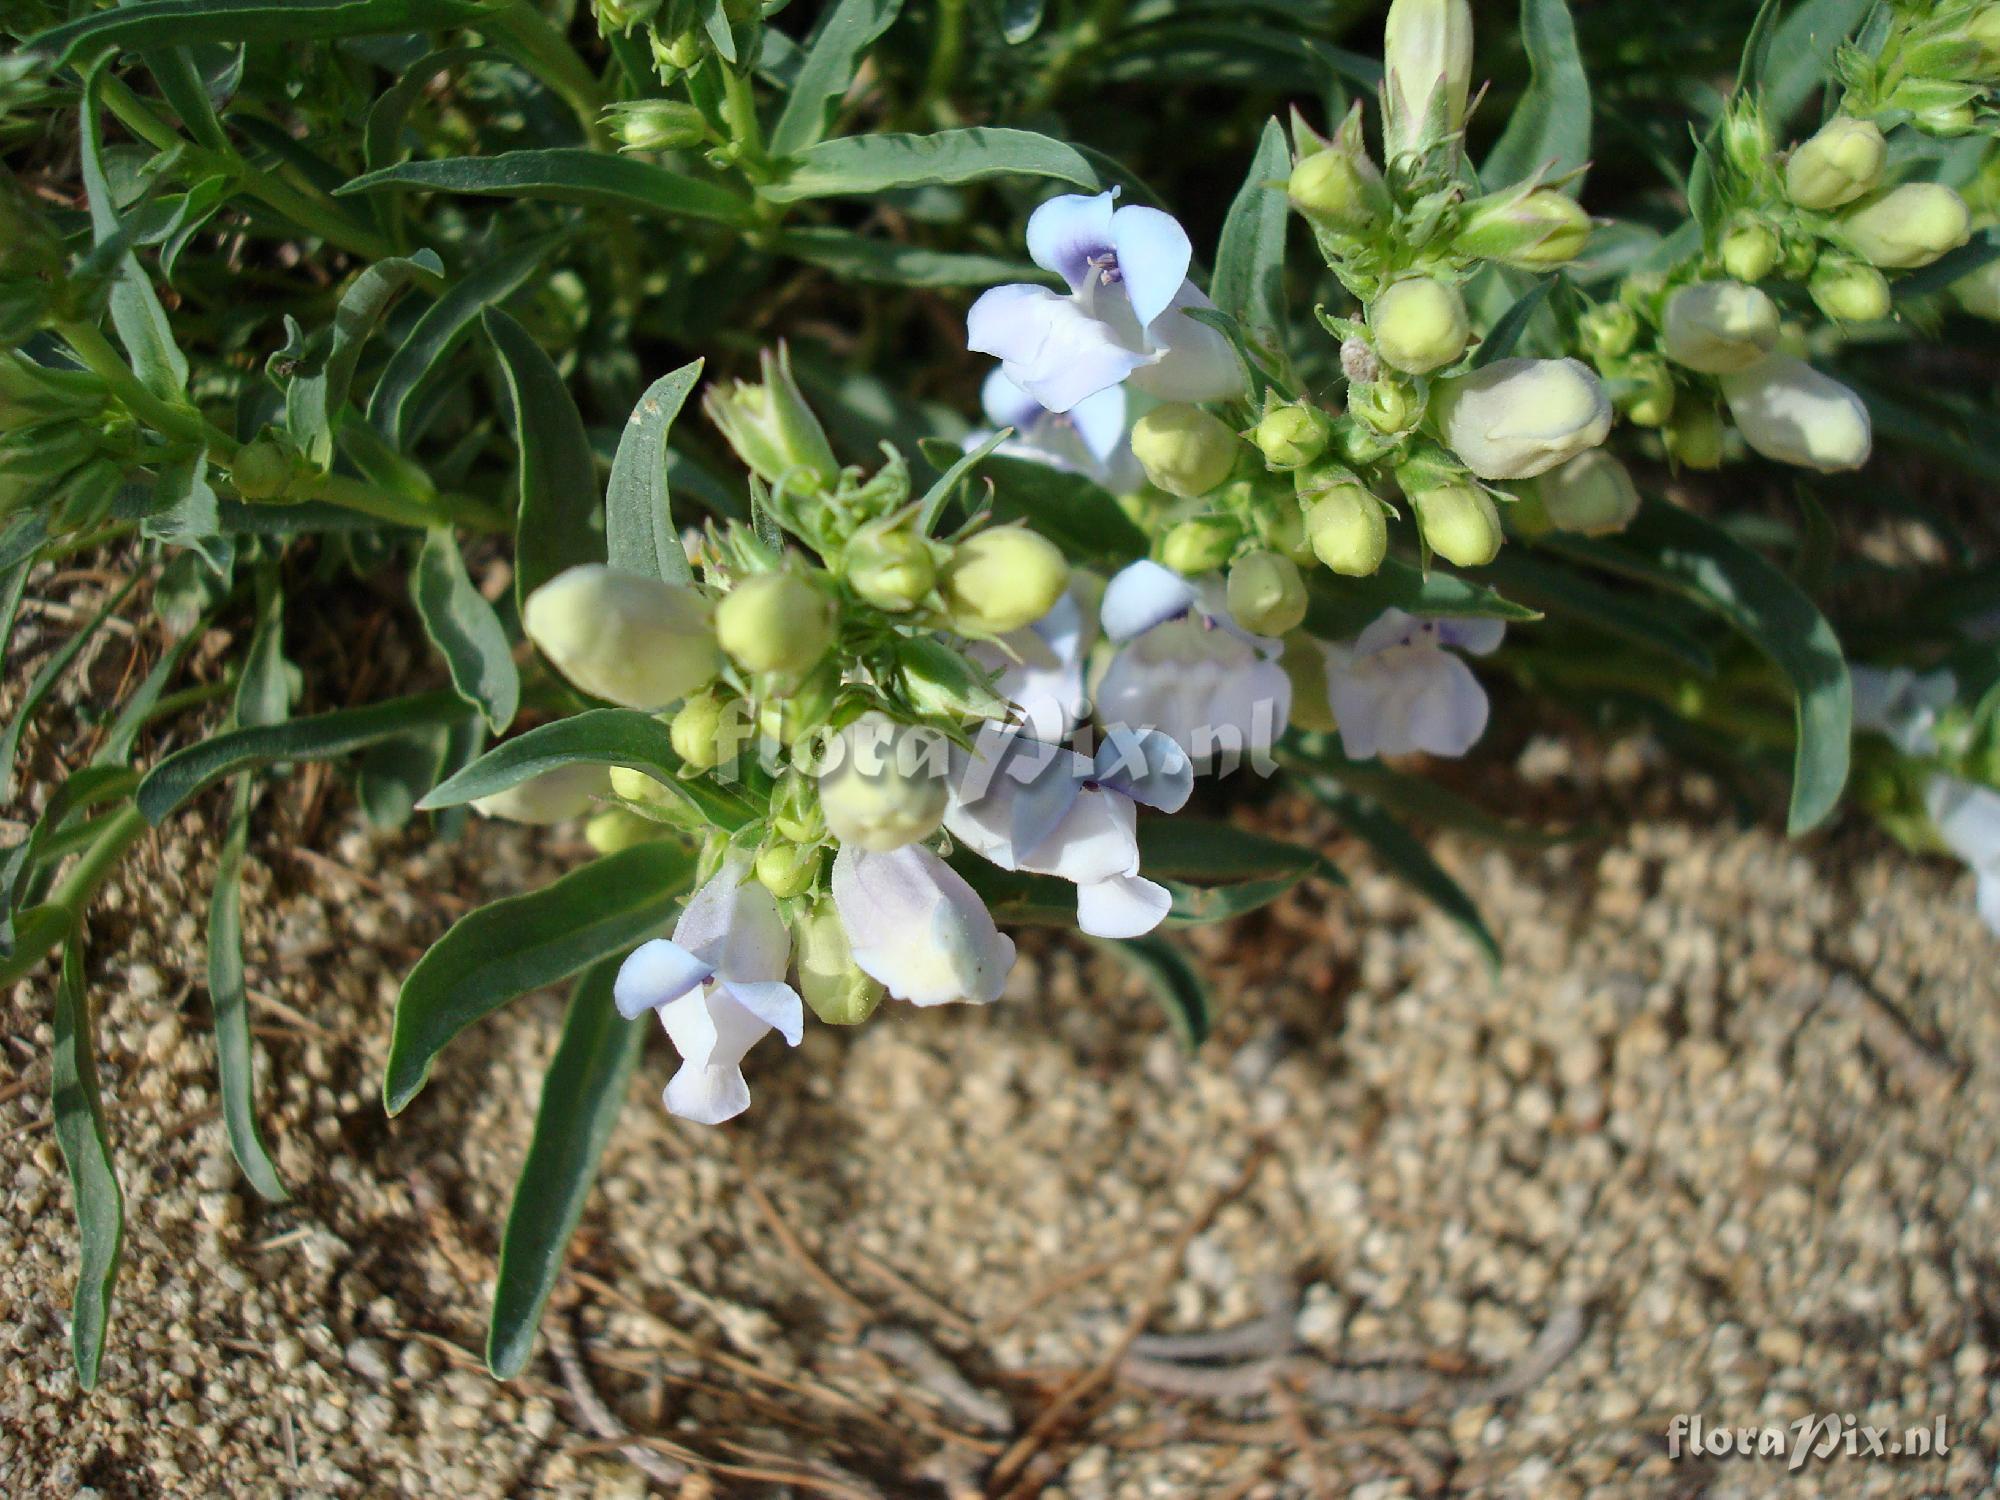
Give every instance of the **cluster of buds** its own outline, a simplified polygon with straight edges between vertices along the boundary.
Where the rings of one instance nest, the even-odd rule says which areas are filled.
[[[1928,134],[1950,138],[1971,133],[1990,117],[1992,89],[2000,80],[2000,5],[1991,0],[1930,0],[1894,7],[1880,35],[1866,39],[1873,44],[1842,47],[1835,68],[1845,88],[1844,109],[1870,118],[1893,114]]]
[[[128,472],[142,461],[139,430],[110,404],[95,376],[37,365],[12,352],[0,351],[0,519],[30,505],[45,513],[50,532],[68,532],[97,523],[111,507]]]

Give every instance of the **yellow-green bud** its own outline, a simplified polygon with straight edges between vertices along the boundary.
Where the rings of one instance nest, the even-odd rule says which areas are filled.
[[[777,899],[789,899],[802,895],[812,887],[818,873],[819,855],[817,848],[787,842],[776,842],[767,846],[755,857],[754,872],[759,882]]]
[[[1887,269],[1907,269],[1925,266],[1968,241],[1971,231],[1970,211],[1963,198],[1951,188],[1935,183],[1908,183],[1868,197],[1841,218],[1838,232],[1847,245],[1874,266]]]
[[[1182,521],[1169,530],[1161,545],[1161,562],[1185,576],[1194,576],[1214,571],[1227,563],[1241,539],[1241,528],[1235,521],[1219,516],[1203,516]]]
[[[1963,22],[1963,38],[1977,51],[1979,76],[1989,80],[2000,74],[2000,4],[1986,4]]]
[[[1583,352],[1593,360],[1617,359],[1631,351],[1639,330],[1639,321],[1635,311],[1624,303],[1613,302],[1594,305],[1580,318],[1579,333]]]
[[[659,837],[662,831],[652,820],[624,809],[614,807],[592,817],[584,826],[584,839],[600,855],[614,854]]]
[[[1708,374],[1734,373],[1757,363],[1777,344],[1780,320],[1776,303],[1758,288],[1724,280],[1697,283],[1679,288],[1669,299],[1664,313],[1662,348],[1668,358],[1689,369]]]
[[[1886,141],[1881,131],[1870,121],[1838,114],[1792,153],[1785,166],[1785,190],[1793,203],[1808,210],[1827,210],[1851,202],[1871,189],[1881,176],[1886,160]]]
[[[1395,436],[1410,430],[1423,414],[1424,406],[1414,389],[1398,380],[1383,378],[1349,385],[1346,405],[1349,414],[1371,431],[1386,436]]]
[[[724,730],[730,707],[736,706],[736,700],[724,700],[711,692],[692,697],[674,716],[670,725],[670,742],[676,754],[686,764],[696,770],[707,770],[729,758],[736,746],[725,739]],[[647,782],[654,781],[641,773],[625,771],[625,775],[637,775]],[[619,772],[614,772],[613,787],[619,789]]]
[[[1657,427],[1668,421],[1675,409],[1677,394],[1671,370],[1663,359],[1649,355],[1635,355],[1626,359],[1607,363],[1604,372],[1606,389],[1614,405],[1636,426]]]
[[[787,746],[795,744],[824,722],[834,707],[841,685],[840,672],[833,662],[827,661],[808,674],[787,693],[767,695],[758,702],[755,716],[758,732],[766,738]]]
[[[1360,228],[1370,221],[1378,210],[1380,190],[1371,164],[1359,161],[1338,145],[1303,157],[1292,170],[1286,187],[1290,202],[1306,218],[1334,228]]]
[[[1640,508],[1640,494],[1627,468],[1617,458],[1600,448],[1583,453],[1532,481],[1536,496],[1551,527],[1590,536],[1613,535],[1628,526]]]
[[[1033,623],[1051,610],[1068,584],[1068,566],[1059,549],[1043,537],[1018,525],[1005,525],[982,530],[958,544],[940,576],[940,587],[953,625],[970,634],[1001,635]]]
[[[691,104],[665,100],[645,100],[614,106],[605,112],[622,150],[653,152],[679,150],[698,145],[708,138],[709,128],[700,111]]]
[[[1258,506],[1254,515],[1256,536],[1269,548],[1300,564],[1310,564],[1315,558],[1306,529],[1303,508],[1294,501],[1280,498],[1274,502],[1267,500]]]
[[[801,997],[819,1020],[831,1025],[852,1025],[867,1020],[884,996],[884,987],[859,969],[854,962],[848,937],[833,902],[829,899],[817,903],[810,914],[795,925],[794,933]]]
[[[1386,150],[1391,159],[1422,151],[1440,137],[1456,133],[1463,124],[1472,67],[1472,15],[1468,0],[1393,0],[1385,22],[1382,104]]]
[[[1320,493],[1306,514],[1306,526],[1314,553],[1323,564],[1337,574],[1354,577],[1370,576],[1379,569],[1387,551],[1387,520],[1380,499],[1356,481],[1343,478]]]
[[[664,36],[656,31],[651,34],[651,46],[655,69],[662,82],[671,82],[676,75],[692,69],[700,62],[703,54],[699,36],[691,27],[669,36]]]
[[[729,657],[746,672],[798,675],[811,668],[825,655],[836,635],[838,610],[835,602],[800,575],[784,571],[752,575],[735,583],[716,608],[716,638]]]
[[[790,769],[783,774],[771,797],[769,815],[770,827],[781,837],[796,843],[807,844],[817,842],[827,830],[819,808],[816,789],[812,780],[797,769]]]
[[[1405,490],[1415,510],[1418,528],[1431,551],[1457,567],[1476,567],[1491,562],[1502,546],[1503,534],[1498,511],[1489,493],[1470,482],[1449,482],[1417,485],[1414,491]]]
[[[1297,566],[1289,558],[1272,551],[1255,551],[1238,560],[1230,569],[1225,590],[1229,612],[1240,626],[1258,635],[1281,636],[1296,628],[1303,621],[1307,607],[1307,594]]]
[[[1315,461],[1325,451],[1331,427],[1324,413],[1311,403],[1299,401],[1274,405],[1267,410],[1252,433],[1252,442],[1263,455],[1269,468],[1278,471],[1293,470]]]
[[[269,439],[258,439],[242,446],[230,462],[230,477],[239,495],[246,501],[262,501],[278,498],[288,488],[293,476],[293,465],[283,448]]]
[[[1292,695],[1289,722],[1296,729],[1316,733],[1331,733],[1339,727],[1330,705],[1325,654],[1319,643],[1303,631],[1296,631],[1284,637],[1280,665],[1290,682]]]
[[[1720,259],[1729,276],[1742,283],[1756,283],[1770,275],[1777,265],[1781,248],[1777,235],[1769,226],[1754,220],[1745,220],[1726,231],[1720,246]]]
[[[1711,471],[1721,467],[1725,454],[1725,426],[1718,411],[1706,402],[1684,400],[1677,403],[1671,419],[1662,430],[1662,438],[1668,453],[1677,463],[1696,470]]]
[[[660,10],[662,0],[595,0],[595,7],[600,26],[604,32],[628,32],[633,26],[649,20]]]
[[[781,345],[775,354],[767,349],[760,356],[762,382],[755,385],[736,380],[726,389],[712,385],[704,396],[703,408],[744,464],[770,485],[784,485],[793,492],[817,493],[830,489],[838,480],[838,466],[826,435],[790,372],[788,349]]]
[[[658,779],[642,771],[622,766],[609,767],[609,784],[611,792],[624,800],[658,806],[668,805],[674,796],[671,790]]]
[[[1989,321],[2000,322],[2000,261],[1990,261],[1951,284],[1950,295],[1966,313]]]
[[[712,680],[722,663],[706,602],[690,588],[596,564],[574,566],[534,591],[526,602],[522,617],[526,634],[561,673],[583,691],[627,707],[655,710],[687,695]]]
[[[1821,259],[1809,280],[1808,288],[1813,301],[1828,318],[1838,322],[1873,322],[1889,317],[1892,303],[1891,290],[1885,277],[1871,266],[1851,260],[1830,256]]]
[[[547,825],[567,821],[588,812],[609,784],[604,767],[598,765],[574,764],[548,771],[471,802],[474,809],[482,815],[525,824]]]
[[[892,850],[926,838],[940,826],[947,805],[949,757],[946,742],[937,732],[898,724],[879,711],[869,711],[844,728],[828,745],[827,766],[818,779],[819,804],[828,830],[842,843],[877,852]]]
[[[1476,200],[1465,209],[1451,247],[1459,254],[1493,260],[1523,270],[1547,270],[1567,264],[1583,251],[1591,230],[1589,215],[1573,199],[1553,189],[1537,189],[1524,194],[1511,190]]]
[[[845,557],[846,581],[862,599],[888,612],[905,612],[916,607],[930,592],[936,580],[936,566],[930,543],[908,526],[879,520],[859,528],[848,543]]]
[[[1205,494],[1228,479],[1237,457],[1240,442],[1226,424],[1195,406],[1172,402],[1147,412],[1134,424],[1130,440],[1133,453],[1154,485],[1176,496],[1191,498]]]
[[[1384,364],[1409,374],[1421,374],[1455,362],[1463,353],[1470,336],[1470,325],[1463,299],[1456,288],[1436,280],[1418,277],[1396,281],[1383,291],[1367,314],[1375,348]]]

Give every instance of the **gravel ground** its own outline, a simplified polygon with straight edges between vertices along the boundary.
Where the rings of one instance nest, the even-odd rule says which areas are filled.
[[[560,1009],[555,995],[525,1000],[456,1043],[413,1108],[389,1122],[376,1095],[398,977],[451,916],[582,858],[573,839],[487,825],[453,846],[367,838],[336,787],[301,776],[266,795],[245,894],[264,1128],[295,1201],[271,1207],[243,1188],[218,1122],[199,926],[220,810],[210,797],[138,853],[93,910],[91,980],[130,1234],[100,1391],[76,1392],[64,1343],[73,1220],[46,1104],[50,975],[43,969],[5,997],[0,1116],[0,1492],[10,1496],[640,1496],[649,1484],[622,1442],[676,1495],[1114,1496],[1986,1494],[1996,1489],[2000,1096],[2000,956],[1955,866],[1915,863],[1857,828],[1799,844],[1732,823],[1715,788],[1626,741],[1593,753],[1537,738],[1497,769],[1515,800],[1613,821],[1609,838],[1522,852],[1438,838],[1437,854],[1479,897],[1508,954],[1496,979],[1459,931],[1344,844],[1319,812],[1284,803],[1264,816],[1331,849],[1353,877],[1191,940],[1219,994],[1216,1036],[1189,1057],[1132,978],[1081,946],[1030,936],[1005,999],[987,1010],[887,1008],[867,1027],[753,1055],[753,1112],[722,1130],[681,1125],[657,1107],[672,1049],[648,1051],[530,1376],[501,1387],[477,1368],[494,1248]],[[1901,1431],[1943,1419],[1949,1455],[1905,1461],[1669,1458],[1669,1423],[1786,1424],[1819,1411]],[[1258,1319],[1206,1367],[1131,1335],[1210,1331]]]

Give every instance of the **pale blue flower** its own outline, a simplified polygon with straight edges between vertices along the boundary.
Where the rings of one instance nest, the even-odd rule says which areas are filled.
[[[1996,935],[2000,935],[2000,791],[1952,776],[1940,775],[1931,778],[1925,788],[1925,806],[1942,841],[1975,872],[1977,909],[1983,921]]]
[[[1350,645],[1326,648],[1329,699],[1347,757],[1355,760],[1420,751],[1450,757],[1463,756],[1480,737],[1489,717],[1488,697],[1476,677],[1451,648],[1484,656],[1498,647],[1504,635],[1504,622],[1486,618],[1420,618],[1392,608],[1379,615]]]
[[[1186,277],[1193,253],[1185,230],[1167,213],[1137,205],[1114,208],[1115,189],[1095,196],[1063,195],[1043,203],[1030,218],[1027,233],[1029,253],[1038,266],[1062,276],[1071,291],[1065,296],[1039,286],[1019,284],[994,287],[981,296],[968,313],[968,347],[1001,358],[1007,377],[1052,412],[1067,413],[1088,397],[1126,381],[1161,400],[1200,401],[1241,394],[1241,378],[1233,350],[1219,332],[1187,316],[1186,309],[1214,306]]]
[[[1010,379],[1004,368],[995,367],[982,387],[982,407],[991,427],[968,434],[963,445],[968,453],[983,445],[996,429],[1011,427],[1015,432],[994,451],[999,455],[1039,463],[1064,472],[1082,474],[1117,495],[1138,489],[1144,477],[1130,447],[1126,392],[1122,386],[1111,386],[1081,400],[1066,413],[1052,412]]]
[[[1861,664],[1850,665],[1853,722],[1856,728],[1881,733],[1906,755],[1925,756],[1937,753],[1936,730],[1940,714],[1954,703],[1957,688],[1954,675],[1945,668],[1920,676],[1908,667],[1879,668]]]

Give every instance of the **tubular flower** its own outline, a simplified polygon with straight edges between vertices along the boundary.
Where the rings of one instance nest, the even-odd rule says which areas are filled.
[[[981,667],[995,674],[993,690],[1016,707],[1024,734],[1052,744],[1065,739],[1085,717],[1088,709],[1084,659],[1092,641],[1094,620],[1086,607],[1075,582],[1041,620],[992,642],[975,642],[965,652]]]
[[[982,295],[968,313],[968,347],[1001,358],[1006,376],[1052,412],[1067,413],[1088,397],[1125,381],[1162,400],[1199,401],[1239,394],[1241,378],[1233,351],[1220,333],[1185,314],[1214,305],[1187,279],[1192,244],[1177,221],[1159,210],[1133,205],[1114,209],[1114,191],[1094,196],[1063,195],[1042,204],[1029,219],[1028,251],[1038,265],[1063,277],[1071,290],[1067,296],[1028,283],[994,287]]]
[[[832,867],[831,892],[856,965],[895,997],[920,1006],[957,1002],[985,1004],[998,998],[1015,958],[1015,943],[997,930],[979,895],[933,851],[917,844],[883,853],[843,845]]]
[[[963,443],[967,452],[977,449],[999,428],[1012,427],[1015,433],[994,451],[1001,456],[1022,459],[1066,472],[1083,474],[1116,495],[1137,489],[1143,478],[1131,449],[1126,394],[1122,386],[1111,386],[1081,400],[1064,413],[1051,412],[997,366],[984,381],[981,394],[982,409],[992,427],[968,434]]]
[[[1668,358],[1689,369],[1708,374],[1733,374],[1761,361],[1777,343],[1780,321],[1777,306],[1768,295],[1757,288],[1730,281],[1701,282],[1678,289],[1669,300],[1664,314],[1663,349]]]
[[[1748,445],[1766,458],[1827,473],[1858,468],[1868,460],[1872,444],[1870,415],[1859,397],[1850,389],[1799,360],[1775,354],[1744,372],[1722,377],[1722,392],[1731,412]]]
[[[1976,897],[1979,914],[1990,930],[2000,936],[2000,791],[1954,777],[1939,774],[1926,783],[1925,805],[1941,840],[1976,873]]]
[[[596,564],[574,566],[535,590],[526,601],[522,619],[527,635],[558,670],[580,689],[626,707],[652,710],[685,696],[713,679],[722,663],[707,603],[690,588]]]
[[[1590,369],[1575,359],[1546,360],[1510,358],[1496,361],[1464,377],[1442,383],[1434,403],[1443,407],[1439,420],[1447,443],[1474,474],[1489,481],[1534,477],[1603,442],[1611,427],[1612,407],[1601,383]]]
[[[1344,752],[1351,760],[1421,751],[1452,758],[1465,754],[1483,733],[1490,712],[1486,693],[1467,665],[1447,647],[1485,656],[1499,646],[1505,624],[1489,618],[1420,618],[1392,608],[1380,615],[1349,645],[1327,647],[1328,698],[1340,731]]]
[[[591,811],[596,799],[611,789],[611,781],[603,766],[579,764],[557,768],[471,802],[474,809],[482,815],[525,824],[545,825],[563,822]]]

